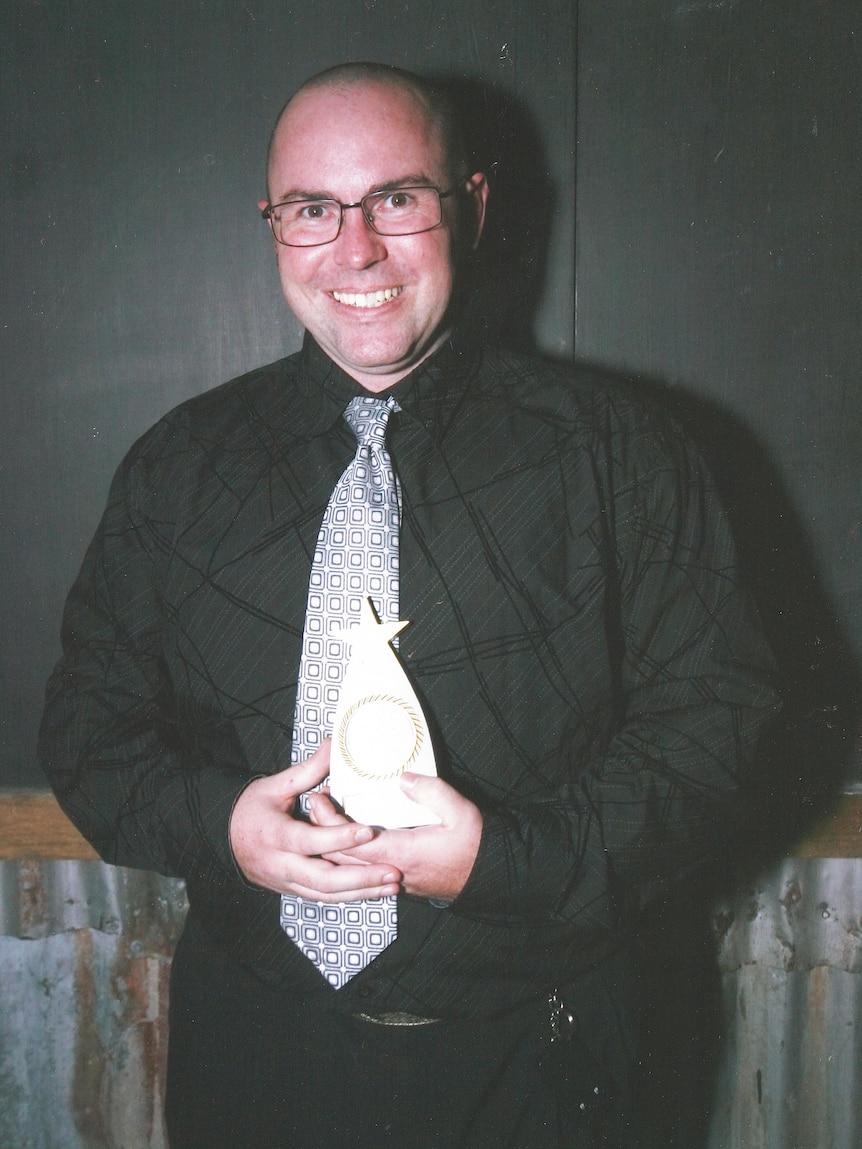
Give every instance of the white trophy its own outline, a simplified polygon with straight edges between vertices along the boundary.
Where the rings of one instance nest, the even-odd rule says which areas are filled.
[[[379,623],[369,599],[364,601],[360,626],[342,632],[343,640],[351,644],[351,655],[342,684],[333,726],[329,783],[332,796],[352,819],[363,824],[387,828],[410,827],[438,824],[441,818],[411,799],[401,790],[400,777],[406,771],[435,776],[437,772],[429,730],[418,700],[390,643],[408,622]]]

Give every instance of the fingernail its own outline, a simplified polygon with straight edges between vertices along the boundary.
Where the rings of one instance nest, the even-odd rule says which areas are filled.
[[[414,788],[416,783],[417,777],[415,774],[407,773],[402,774],[401,782],[402,788],[406,790],[410,790]]]
[[[385,875],[383,879],[383,884],[397,883],[399,880],[399,875],[396,873],[390,873]]]
[[[374,833],[372,829],[368,827],[364,827],[355,831],[355,841],[358,843],[362,843],[370,841],[374,837]]]

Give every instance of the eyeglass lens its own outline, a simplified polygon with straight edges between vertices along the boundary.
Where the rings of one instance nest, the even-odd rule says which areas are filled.
[[[334,241],[340,229],[343,210],[360,207],[368,223],[378,234],[394,236],[419,233],[437,227],[441,221],[440,193],[434,187],[405,187],[368,194],[358,205],[342,205],[334,200],[292,200],[274,206],[269,215],[277,240],[291,246],[314,246]]]

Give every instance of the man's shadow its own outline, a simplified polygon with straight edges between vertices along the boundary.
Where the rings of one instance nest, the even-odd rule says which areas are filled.
[[[650,1132],[643,1145],[653,1149],[702,1149],[707,1141],[724,1021],[713,918],[717,901],[743,892],[771,865],[791,853],[806,831],[834,804],[847,780],[858,733],[862,673],[825,587],[810,537],[791,495],[767,447],[742,420],[712,400],[654,380],[637,379],[634,384],[675,417],[702,451],[729,515],[745,579],[753,595],[776,660],[786,707],[762,745],[750,797],[753,814],[749,828],[711,868],[669,894],[666,903],[650,909],[640,941],[643,977],[641,1022],[645,1055],[639,1083]]]
[[[738,546],[741,564],[778,664],[786,708],[763,745],[750,798],[754,815],[749,833],[709,870],[669,892],[664,903],[652,905],[639,927],[636,959],[641,972],[639,1100],[644,1126],[635,1141],[646,1149],[701,1149],[706,1144],[723,1026],[721,992],[712,917],[717,898],[731,894],[786,854],[841,791],[857,732],[862,675],[826,589],[804,521],[768,448],[742,420],[717,402],[680,387],[643,377],[627,381],[676,418],[702,451],[726,507]],[[444,80],[463,112],[462,122],[470,126],[477,169],[488,173],[493,194],[465,324],[473,336],[516,351],[535,352],[534,323],[546,270],[556,191],[534,119],[510,94],[480,81]],[[618,373],[606,371],[610,387],[624,385]]]
[[[481,343],[531,353],[536,351],[534,329],[538,306],[546,275],[554,211],[558,196],[538,127],[530,110],[501,88],[479,80],[433,76],[454,102],[472,164],[472,170],[486,174],[491,190],[491,200],[479,252],[469,268],[471,288],[464,313],[459,318],[459,330]]]

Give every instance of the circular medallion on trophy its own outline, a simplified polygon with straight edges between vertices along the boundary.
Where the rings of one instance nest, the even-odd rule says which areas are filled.
[[[336,732],[338,747],[345,762],[355,773],[370,780],[381,781],[394,778],[409,769],[420,753],[423,741],[423,723],[420,717],[404,699],[384,694],[363,696],[351,704],[343,713]]]

